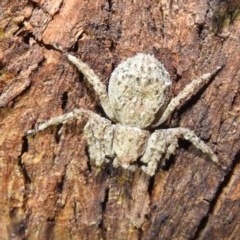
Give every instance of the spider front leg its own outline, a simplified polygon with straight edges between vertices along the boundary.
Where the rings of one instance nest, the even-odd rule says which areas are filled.
[[[179,127],[180,128],[173,128],[162,130],[158,130],[153,133],[149,139],[146,150],[141,160],[142,162],[148,165],[142,167],[143,171],[147,173],[148,175],[152,176],[154,175],[159,163],[168,159],[175,151],[178,146],[178,139],[182,138],[188,141],[194,145],[198,149],[209,156],[212,161],[218,165],[219,165],[217,157],[210,147],[205,144],[200,138],[195,135],[195,133],[188,129]]]
[[[74,109],[73,111],[53,118],[41,124],[36,128],[31,130],[26,131],[26,135],[30,135],[46,129],[49,127],[54,126],[61,124],[63,124],[75,119],[82,120],[80,119],[87,118],[92,118],[97,120],[98,119],[102,119],[101,117],[94,113],[88,110],[84,109]]]
[[[112,125],[111,122],[106,119],[99,117],[99,119],[97,119],[91,118],[87,123],[84,128],[84,137],[85,137],[87,141],[88,151],[90,159],[96,166],[100,166],[105,162],[109,162],[109,160],[114,158],[115,154],[113,150],[113,140],[115,129],[115,125]]]
[[[166,153],[167,147],[167,142],[165,138],[165,134],[164,131],[155,131],[149,138],[147,144],[145,152],[142,157],[140,161],[144,163],[148,166],[143,166],[141,167],[143,171],[147,173],[148,175],[153,176],[155,173],[159,163],[163,158],[164,153]]]
[[[49,127],[54,126],[65,123],[74,119],[82,119],[82,118],[86,112],[88,110],[77,110],[77,109],[69,113],[52,118],[49,120],[41,124],[34,129],[28,130],[26,133],[26,135],[31,135],[36,133],[40,131],[42,131],[48,128]]]
[[[39,131],[42,131],[52,126],[55,126],[60,124],[64,124],[70,121],[75,119],[80,120],[86,119],[88,120],[84,128],[83,133],[84,131],[84,136],[87,140],[87,144],[90,157],[90,160],[94,162],[96,166],[101,166],[104,162],[108,162],[108,158],[113,158],[114,156],[112,146],[114,129],[114,125],[112,125],[110,121],[88,110],[84,109],[76,109],[71,112],[60,116],[55,117],[41,124],[35,129],[27,131],[27,135],[35,134]]]

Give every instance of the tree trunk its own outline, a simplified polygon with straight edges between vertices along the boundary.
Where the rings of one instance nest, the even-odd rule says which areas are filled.
[[[57,0],[8,1],[2,0],[0,4],[0,129],[0,154],[1,208],[0,221],[1,239],[106,239],[110,240],[161,239],[239,239],[240,203],[240,130],[240,71],[240,4],[238,0],[195,0],[191,1],[141,0],[136,1],[122,0],[111,1]],[[152,54],[163,63],[170,75],[173,83],[171,96],[175,96],[184,86],[194,78],[212,70],[217,66],[225,64],[224,69],[198,94],[175,112],[165,126],[170,127],[182,126],[192,130],[213,149],[218,156],[221,165],[228,169],[224,172],[185,142],[180,142],[180,147],[164,169],[159,169],[153,177],[149,177],[139,169],[135,172],[113,167],[111,162],[99,168],[90,163],[82,130],[87,121],[73,121],[61,126],[53,127],[26,138],[26,131],[51,118],[69,112],[75,108],[85,108],[104,116],[97,97],[89,85],[84,82],[82,77],[59,50],[55,50],[60,46],[65,51],[72,52],[90,66],[106,85],[113,69],[122,61],[140,52]]]

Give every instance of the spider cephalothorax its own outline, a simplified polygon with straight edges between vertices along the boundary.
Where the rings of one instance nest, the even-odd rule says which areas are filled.
[[[140,53],[135,56],[126,60],[118,65],[111,75],[107,92],[106,87],[89,67],[71,54],[67,54],[69,61],[74,64],[92,86],[96,93],[99,97],[101,105],[107,115],[115,124],[109,120],[98,115],[88,110],[82,109],[76,109],[69,113],[54,118],[42,124],[35,130],[29,130],[29,134],[45,129],[50,126],[60,124],[76,118],[88,117],[88,121],[84,128],[84,135],[87,141],[91,160],[98,166],[112,159],[115,167],[121,166],[128,169],[135,170],[137,166],[136,162],[139,158],[143,171],[152,176],[155,172],[159,163],[161,164],[173,154],[178,145],[178,139],[183,138],[191,142],[197,148],[208,155],[214,163],[218,163],[217,157],[211,149],[189,129],[181,127],[155,130],[152,134],[147,129],[159,126],[167,120],[171,114],[182,102],[187,100],[191,97],[203,86],[208,82],[211,77],[219,71],[222,67],[217,67],[214,71],[203,75],[190,83],[175,97],[169,100],[169,92],[171,84],[170,76],[164,66],[153,56],[148,54]]]

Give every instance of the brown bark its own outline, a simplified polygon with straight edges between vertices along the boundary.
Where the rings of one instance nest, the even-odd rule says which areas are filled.
[[[1,0],[0,5],[0,124],[0,187],[0,221],[1,239],[159,239],[239,239],[240,203],[239,153],[240,127],[239,63],[240,47],[240,5],[238,0],[228,1],[213,0],[173,1],[142,0],[134,1],[125,0],[91,1],[76,0],[54,1],[47,0],[13,1]],[[134,173],[121,169],[114,169],[110,163],[100,169],[89,163],[86,148],[86,143],[82,133],[85,122],[76,121],[64,125],[60,134],[57,133],[62,126],[50,128],[31,137],[25,137],[25,132],[48,119],[81,107],[87,108],[102,115],[98,100],[89,86],[82,81],[82,76],[73,68],[62,54],[53,47],[58,45],[66,50],[74,53],[90,66],[106,84],[112,70],[121,61],[139,52],[150,53],[163,62],[170,74],[173,82],[173,95],[175,95],[194,77],[207,72],[224,63],[226,66],[204,90],[175,113],[167,126],[182,126],[190,128],[208,144],[217,154],[222,165],[229,169],[224,173],[192,147],[182,143],[175,156],[165,169],[160,169],[152,179],[139,170]]]

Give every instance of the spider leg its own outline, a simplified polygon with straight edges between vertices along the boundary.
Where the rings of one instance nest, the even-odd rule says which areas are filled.
[[[60,116],[55,117],[41,124],[35,129],[27,131],[26,135],[31,135],[36,133],[39,131],[43,131],[49,127],[58,125],[66,123],[72,120],[77,119],[82,120],[80,119],[88,118],[88,122],[86,124],[84,128],[84,136],[87,140],[88,150],[90,157],[91,161],[94,161],[97,166],[101,166],[104,162],[108,162],[108,157],[113,158],[112,142],[114,130],[114,125],[112,125],[110,121],[88,110],[84,109],[75,109],[73,111]]]
[[[161,131],[156,131],[153,133],[151,135],[148,140],[147,144],[146,149],[141,159],[141,162],[145,163],[147,165],[141,167],[143,171],[147,173],[148,175],[153,176],[155,173],[159,163],[162,159],[167,149],[167,141],[166,141],[164,132],[160,130]]]
[[[26,135],[30,135],[35,133],[39,131],[42,131],[48,128],[48,127],[55,126],[61,124],[63,124],[75,119],[82,119],[86,117],[88,118],[101,119],[103,118],[96,114],[88,110],[84,109],[74,109],[73,111],[56,117],[54,117],[47,121],[41,124],[35,129],[30,130],[26,132]],[[105,120],[105,118],[104,121],[108,121],[109,120]]]
[[[213,162],[218,165],[219,165],[218,160],[218,158],[209,146],[205,144],[205,142],[200,139],[194,132],[187,128],[180,127],[178,128],[172,128],[164,130],[168,134],[170,138],[175,139],[179,139],[181,138],[186,140],[193,144],[194,146],[205,154],[209,156],[212,161]]]
[[[142,167],[143,171],[152,176],[154,175],[159,163],[164,164],[163,160],[164,161],[168,159],[175,151],[178,146],[178,139],[182,138],[188,141],[194,145],[198,149],[209,156],[212,161],[216,164],[219,165],[217,157],[210,147],[205,144],[200,138],[196,136],[194,132],[186,128],[173,128],[162,130],[158,130],[153,133],[149,139],[146,150],[144,154],[140,160],[148,165]]]
[[[218,66],[216,69],[211,72],[207,73],[187,84],[184,88],[176,97],[172,98],[170,102],[165,110],[162,115],[158,122],[152,126],[153,128],[158,126],[165,122],[170,116],[177,107],[180,106],[183,101],[185,102],[191,98],[194,95],[204,86],[209,82],[211,78],[219,72],[223,67],[224,66]]]
[[[112,145],[113,145],[113,138],[114,134],[115,126],[111,124],[112,123],[105,119],[104,118],[98,119],[91,118],[87,123],[84,128],[84,137],[86,138],[87,142],[89,156],[91,161],[93,161],[96,166],[100,166],[105,162],[109,162],[109,160],[114,158],[114,153]]]
[[[106,86],[100,81],[99,77],[95,74],[93,70],[89,68],[89,66],[85,63],[81,61],[81,60],[70,54],[67,54],[66,56],[71,63],[76,66],[79,71],[84,75],[86,79],[92,86],[94,90],[99,97],[101,104],[101,105],[103,109],[110,119],[114,120],[115,119],[115,115],[113,110],[110,104],[109,99],[107,93]]]

